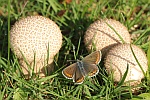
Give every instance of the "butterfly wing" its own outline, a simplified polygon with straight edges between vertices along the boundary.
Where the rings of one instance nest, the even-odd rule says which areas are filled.
[[[90,77],[96,76],[98,74],[99,70],[97,65],[95,64],[90,64],[86,62],[87,63],[83,62],[84,69],[87,76],[88,75]]]
[[[77,84],[82,84],[84,80],[84,76],[81,71],[79,67],[81,66],[77,66],[73,79],[73,83],[74,82]]]
[[[101,60],[101,51],[96,51],[90,54],[84,58],[83,59],[83,60],[81,61],[86,62],[90,64],[98,64]]]
[[[75,73],[77,67],[77,63],[74,63],[72,64],[64,69],[63,69],[62,73],[66,78],[71,79],[72,79]]]

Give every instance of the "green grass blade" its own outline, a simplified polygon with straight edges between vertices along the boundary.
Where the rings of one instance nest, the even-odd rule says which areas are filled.
[[[42,78],[36,81],[40,82],[43,82],[51,79],[58,76],[60,74],[53,74],[55,75],[51,75],[44,78]]]
[[[6,89],[6,85],[3,89],[3,91],[0,91],[0,100],[4,100],[3,99],[5,95]]]
[[[142,72],[146,78],[146,74],[143,69],[136,56],[131,45],[130,46],[131,50],[134,57],[139,66],[142,71]]]
[[[80,36],[77,49],[76,56],[78,55],[80,47],[81,42],[81,38]]]
[[[10,8],[10,1],[12,0],[8,0],[8,7],[7,5],[8,9],[8,64],[9,66],[10,53],[10,13],[11,9]]]
[[[150,69],[150,43],[149,41],[148,51],[147,49],[147,53],[148,65]]]
[[[150,71],[150,41],[149,44],[147,52],[148,65],[147,76],[147,78],[150,79],[150,73],[149,75]]]
[[[106,22],[105,23],[116,33],[122,42],[122,43],[126,43],[117,31],[110,25]]]
[[[138,39],[135,39],[137,40],[133,42],[133,44],[137,44],[142,38],[144,36],[148,33],[149,35],[150,29],[150,28],[146,29],[143,33],[143,35],[142,33]]]
[[[128,73],[129,68],[129,64],[127,64],[127,67],[125,72],[122,78],[118,84],[118,86],[124,85],[123,84],[124,82]]]

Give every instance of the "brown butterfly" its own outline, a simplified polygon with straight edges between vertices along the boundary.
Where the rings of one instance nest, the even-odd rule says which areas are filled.
[[[96,76],[98,74],[99,70],[97,66],[101,60],[101,51],[96,51],[92,53],[87,56],[80,61],[76,61],[78,62],[72,64],[64,69],[63,68],[62,74],[68,79],[73,79],[73,83],[74,82],[77,84],[82,84],[86,76],[91,77]]]

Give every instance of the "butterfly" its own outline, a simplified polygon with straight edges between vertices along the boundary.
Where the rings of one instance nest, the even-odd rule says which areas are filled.
[[[92,53],[83,58],[81,61],[76,61],[78,62],[74,63],[67,67],[62,70],[62,73],[64,76],[65,77],[68,79],[73,79],[73,83],[74,82],[77,84],[82,84],[86,76],[91,77],[96,76],[98,74],[99,70],[97,65],[97,63],[98,65],[101,60],[101,51],[96,51]]]

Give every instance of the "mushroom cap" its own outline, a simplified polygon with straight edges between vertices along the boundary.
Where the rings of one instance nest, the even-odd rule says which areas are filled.
[[[48,53],[48,47],[49,49],[49,57],[52,58],[56,55],[61,47],[62,43],[62,35],[60,30],[58,26],[51,20],[47,18],[40,16],[30,16],[26,18],[24,18],[15,23],[12,28],[10,32],[10,37],[11,47],[14,51],[16,55],[18,58],[22,58],[22,56],[21,51],[27,60],[32,61],[34,58],[34,54],[36,55],[36,59],[39,60],[44,57],[48,57],[46,56]]]
[[[142,78],[144,78],[144,75],[140,67],[136,61],[132,53],[130,46],[130,44],[119,44],[110,49],[106,55],[105,60],[105,67],[109,74],[113,74],[113,77],[115,82],[119,82],[123,76],[125,72],[127,69],[127,64],[129,65],[129,69],[126,77],[125,82],[133,80],[136,80],[131,82],[130,81],[130,85],[134,85],[134,86],[140,83]],[[146,55],[145,54],[140,48],[134,45],[131,45],[134,53],[139,62],[142,67],[144,71],[145,72],[146,72],[148,68]]]
[[[58,53],[61,47],[62,43],[62,35],[60,30],[56,23],[51,20],[48,18],[41,16],[28,16],[28,17],[21,19],[15,23],[11,29],[10,34],[10,39],[11,47],[14,52],[19,59],[23,59],[23,55],[29,63],[31,63],[35,60],[37,62],[41,61],[42,63],[48,57],[48,59],[53,59],[56,54],[57,53]],[[48,56],[46,55],[49,55],[49,58]]]
[[[89,51],[93,48],[95,47],[96,50],[101,50],[103,55],[105,55],[106,51],[110,49],[113,46],[118,43],[122,43],[122,42],[118,36],[115,32],[116,31],[118,31],[117,32],[123,39],[126,43],[130,43],[131,37],[130,39],[130,35],[126,27],[118,21],[111,19],[101,19],[99,20],[98,20],[91,24],[88,28],[85,34],[84,38],[84,42],[88,51]],[[107,23],[112,27],[115,29],[115,31],[109,27],[106,23]]]

